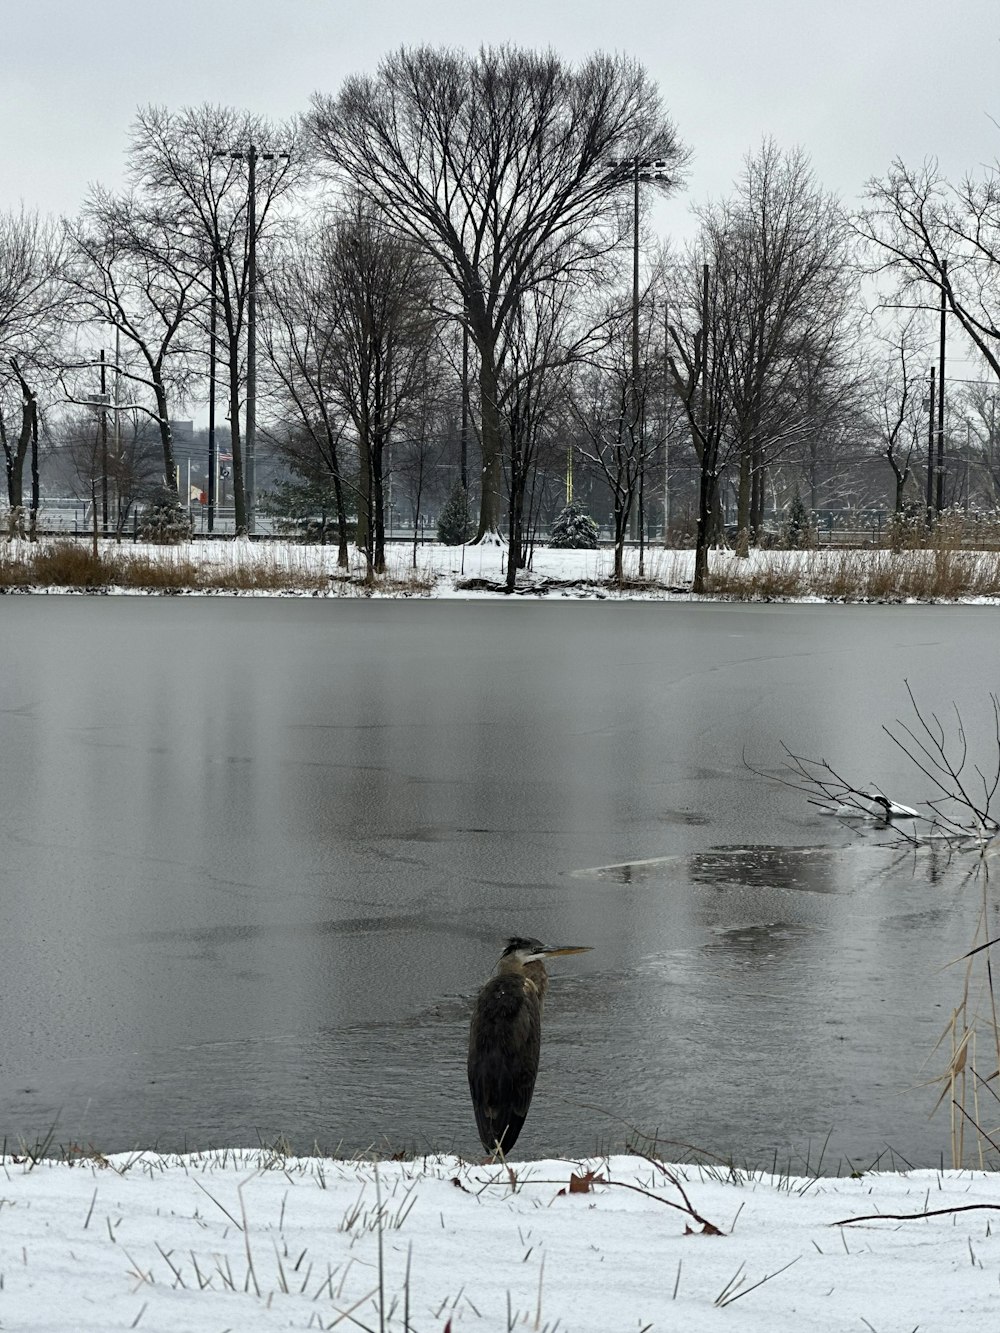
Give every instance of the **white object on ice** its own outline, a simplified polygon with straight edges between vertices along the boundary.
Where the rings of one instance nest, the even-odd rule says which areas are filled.
[[[896,819],[916,819],[922,817],[917,810],[894,801],[879,792],[861,792],[860,795],[880,808],[872,812],[888,821]]]

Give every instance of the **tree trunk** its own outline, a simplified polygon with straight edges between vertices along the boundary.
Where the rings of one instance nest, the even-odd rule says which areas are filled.
[[[479,526],[473,544],[499,535],[500,529],[503,436],[501,419],[498,407],[498,391],[494,349],[491,343],[487,348],[480,346],[480,381],[482,425],[481,436],[482,462],[480,512]]]
[[[248,529],[243,460],[241,443],[239,413],[240,385],[238,362],[235,355],[231,355],[229,370],[230,374],[229,394],[230,405],[232,469],[235,528],[237,535],[247,535]]]
[[[355,541],[356,547],[364,556],[366,564],[366,576],[370,578],[373,574],[374,562],[372,510],[372,463],[370,442],[367,425],[362,421],[358,434],[359,476],[358,480],[357,517]]]
[[[37,428],[37,404],[36,397],[21,372],[16,358],[9,361],[21,388],[21,420],[16,447],[11,451],[4,431],[4,446],[9,504],[12,510],[19,509],[23,506],[23,467],[33,435]]]
[[[894,512],[898,515],[902,515],[904,508],[904,488],[909,476],[909,469],[903,470],[899,469],[891,457],[890,460],[895,476],[895,495]]]
[[[154,391],[157,408],[159,430],[163,457],[165,487],[175,495],[179,495],[177,482],[176,467],[172,444],[172,431],[169,419],[165,386],[157,378],[154,382]]]
[[[512,593],[515,588],[517,571],[524,567],[524,505],[526,489],[526,460],[521,446],[512,442],[509,511],[508,512],[508,535],[509,539],[506,584],[506,592]]]
[[[765,472],[759,449],[755,448],[753,456],[753,469],[752,473],[750,526],[754,543],[759,543],[763,524],[765,493]]]
[[[376,432],[371,455],[371,476],[372,480],[371,513],[374,531],[372,535],[373,565],[375,573],[383,574],[386,568],[385,551],[385,518],[383,465],[385,441],[381,429]]]
[[[714,441],[710,443],[706,441],[703,451],[699,490],[699,510],[696,543],[695,567],[692,593],[702,594],[707,591],[709,572],[708,552],[711,543],[718,486],[716,467],[718,444]]]
[[[338,533],[338,568],[349,568],[348,533],[346,507],[344,497],[342,480],[338,469],[334,472],[333,477]]]
[[[737,501],[737,537],[735,554],[740,558],[748,558],[751,530],[751,459],[749,449],[745,446],[741,449]]]
[[[29,539],[35,542],[37,535],[37,520],[40,503],[40,484],[38,446],[38,426],[37,399],[32,394],[31,427],[31,506],[29,516]]]

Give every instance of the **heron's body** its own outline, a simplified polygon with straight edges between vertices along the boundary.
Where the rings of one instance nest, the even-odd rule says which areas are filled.
[[[480,1139],[488,1151],[508,1152],[516,1142],[530,1107],[540,1058],[541,1016],[548,979],[542,957],[584,951],[582,947],[548,948],[536,940],[513,938],[508,944],[495,973],[478,994],[471,1024],[468,1059],[468,1078]]]

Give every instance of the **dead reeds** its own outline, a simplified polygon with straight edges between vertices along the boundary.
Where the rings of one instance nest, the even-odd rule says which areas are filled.
[[[758,601],[787,600],[806,597],[829,601],[885,603],[954,601],[965,598],[1000,598],[1000,552],[943,546],[918,550],[835,550],[800,552],[759,552],[750,561],[718,560],[709,580],[708,595],[731,600]]]
[[[290,543],[221,543],[199,559],[185,547],[169,546],[135,550],[106,543],[95,553],[90,543],[58,540],[35,543],[20,541],[0,544],[0,590],[39,589],[99,592],[114,589],[151,593],[322,594],[338,596],[420,596],[428,594],[434,583],[433,574],[404,566],[370,578],[360,567],[348,572],[327,566],[325,561]]]

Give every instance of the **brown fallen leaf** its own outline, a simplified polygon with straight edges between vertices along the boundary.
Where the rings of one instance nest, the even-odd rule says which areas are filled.
[[[580,1175],[571,1172],[569,1186],[558,1191],[559,1195],[593,1192],[592,1191],[595,1184],[606,1183],[605,1179],[592,1170]]]

